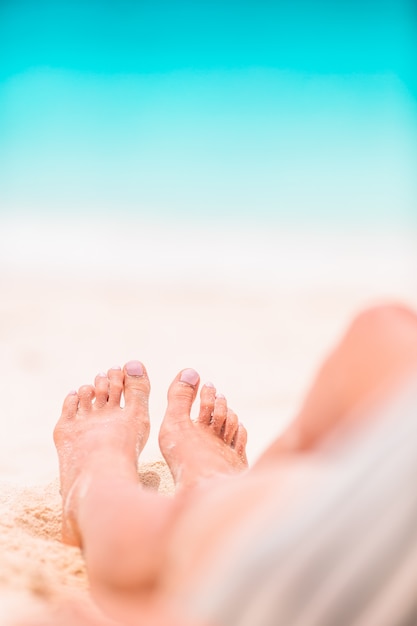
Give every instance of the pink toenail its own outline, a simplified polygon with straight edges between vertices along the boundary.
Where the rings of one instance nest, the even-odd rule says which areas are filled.
[[[180,381],[188,384],[192,386],[194,386],[198,383],[199,379],[199,375],[198,374],[195,370],[191,369],[187,369],[182,372],[180,377]]]
[[[143,374],[143,368],[142,364],[138,361],[130,361],[125,366],[127,374],[131,376],[142,376]]]
[[[206,382],[205,385],[206,387],[213,388],[215,387],[213,383],[209,381],[210,382]]]
[[[77,395],[77,391],[73,389],[69,391],[68,394],[69,395]]]
[[[225,396],[221,393],[217,393],[216,395],[216,399],[225,399]]]
[[[121,370],[121,367],[117,365],[110,368],[112,370]]]
[[[96,375],[99,377],[107,377],[107,373],[103,372],[100,372]]]

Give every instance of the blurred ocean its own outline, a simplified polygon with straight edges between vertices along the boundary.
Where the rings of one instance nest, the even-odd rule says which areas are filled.
[[[42,215],[75,220],[87,214],[99,221],[103,215],[119,220],[122,215],[163,224],[167,221],[216,222],[222,229],[222,220],[260,222],[268,231],[288,222],[305,228],[317,224],[354,224],[371,228],[383,223],[406,229],[416,219],[417,179],[417,150],[416,17],[414,4],[409,0],[330,3],[321,0],[292,2],[194,3],[186,1],[124,2],[17,0],[0,2],[0,216]]]
[[[0,244],[0,269],[28,274],[77,279],[87,282],[91,279],[129,281],[152,285],[177,286],[248,288],[252,293],[267,291],[303,290],[308,293],[333,287],[336,295],[339,290],[350,289],[361,291],[369,297],[401,295],[401,290],[417,292],[417,230],[407,225],[356,224],[330,225],[322,221],[314,225],[251,222],[232,219],[197,221],[175,218],[133,218],[122,214],[118,217],[89,216],[77,217],[35,217],[26,215],[1,219]]]

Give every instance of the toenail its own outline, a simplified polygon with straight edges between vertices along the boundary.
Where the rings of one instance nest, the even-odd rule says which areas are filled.
[[[105,372],[99,372],[97,375],[97,377],[107,377],[107,373]]]
[[[216,395],[216,399],[225,399],[225,395],[224,395],[221,393],[217,393]]]
[[[117,365],[110,368],[112,370],[121,370],[121,367]]]
[[[191,369],[187,369],[182,372],[180,377],[180,381],[192,385],[190,386],[194,386],[198,383],[199,377],[198,373],[195,370]]]
[[[138,361],[130,361],[125,366],[127,374],[131,376],[142,376],[143,374],[143,368],[142,364]]]
[[[73,389],[69,391],[68,394],[69,395],[77,395],[77,391]]]
[[[205,387],[214,388],[214,384],[213,383],[209,381],[210,382],[206,382],[205,385]]]

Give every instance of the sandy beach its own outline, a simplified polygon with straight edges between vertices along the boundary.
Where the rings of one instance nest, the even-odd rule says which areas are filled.
[[[149,487],[173,492],[169,474],[161,459],[157,443],[158,428],[164,413],[167,387],[179,369],[194,366],[204,381],[211,380],[226,397],[249,431],[248,457],[251,463],[296,411],[317,365],[358,309],[392,298],[417,307],[417,257],[416,234],[412,228],[351,228],[220,224],[106,219],[32,219],[17,217],[0,220],[0,365],[2,403],[0,425],[0,624],[13,624],[16,614],[33,611],[68,594],[85,592],[87,585],[82,558],[77,549],[65,547],[59,541],[60,506],[57,479],[57,462],[51,434],[66,392],[94,379],[95,373],[137,357],[146,364],[152,384],[151,405],[152,434],[141,460],[141,478]]]

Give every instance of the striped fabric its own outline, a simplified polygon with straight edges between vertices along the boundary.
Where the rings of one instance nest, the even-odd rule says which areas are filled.
[[[208,581],[205,591],[196,601],[197,612],[210,623],[222,626],[417,626],[417,376],[369,422],[366,432],[358,434],[346,433],[346,443],[336,456],[331,445],[320,453],[328,456],[329,475],[319,484],[315,484],[309,494],[289,515],[270,520],[270,525],[239,553],[239,557],[212,584]]]

